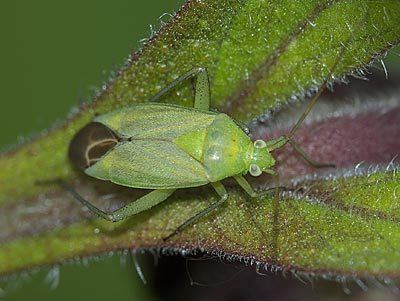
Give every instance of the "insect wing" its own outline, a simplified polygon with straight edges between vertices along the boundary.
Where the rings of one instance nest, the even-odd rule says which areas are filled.
[[[154,189],[180,188],[201,186],[209,182],[203,165],[190,156],[173,143],[169,141],[151,140],[134,140],[118,144],[115,148],[110,151],[99,161],[84,171],[89,175],[104,180],[108,180],[120,185],[137,188]]]
[[[128,106],[97,117],[93,121],[102,123],[123,137],[131,137],[135,139],[156,139],[171,140],[185,133],[203,129],[212,123],[217,113],[199,110],[177,106],[164,104],[144,104]]]

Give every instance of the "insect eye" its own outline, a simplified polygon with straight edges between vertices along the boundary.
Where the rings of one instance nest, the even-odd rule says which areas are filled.
[[[254,147],[259,149],[261,148],[265,148],[267,146],[265,141],[261,140],[256,140],[254,143]]]
[[[253,176],[257,176],[261,175],[262,172],[259,166],[255,164],[251,164],[249,170],[250,174]]]

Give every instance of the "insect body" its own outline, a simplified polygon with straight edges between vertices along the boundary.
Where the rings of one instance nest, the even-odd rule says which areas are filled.
[[[109,180],[117,184],[138,188],[157,189],[173,189],[198,186],[219,181],[225,178],[249,172],[256,176],[274,164],[274,160],[269,153],[265,143],[259,140],[253,144],[248,136],[226,115],[168,105],[154,104],[145,104],[127,107],[101,116],[94,120],[115,131],[122,140],[96,163],[85,170],[88,175],[104,180]]]
[[[107,213],[94,206],[64,184],[77,199],[96,213],[107,220],[116,221],[129,217],[152,207],[168,198],[176,189],[201,186],[211,183],[220,197],[219,200],[187,221],[168,237],[173,235],[216,208],[227,199],[228,193],[220,181],[232,176],[251,197],[257,196],[243,175],[249,173],[253,176],[258,176],[264,173],[274,174],[273,168],[275,161],[270,152],[290,142],[301,154],[305,156],[289,135],[268,141],[258,140],[252,142],[243,129],[239,127],[235,121],[225,114],[209,111],[209,84],[206,69],[200,68],[190,71],[175,81],[155,96],[152,100],[164,94],[184,79],[197,75],[194,108],[155,103],[132,105],[96,117],[91,127],[98,132],[103,132],[104,138],[87,142],[82,144],[82,139],[90,129],[86,127],[79,132],[71,142],[69,152],[71,160],[83,168],[87,175],[121,185],[135,188],[152,189],[155,190],[137,200],[111,213]]]

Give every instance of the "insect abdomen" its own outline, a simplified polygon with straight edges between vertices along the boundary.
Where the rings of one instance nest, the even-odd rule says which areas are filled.
[[[246,171],[250,164],[251,156],[253,145],[249,137],[235,124],[231,118],[224,114],[219,114],[207,129],[207,133],[204,141],[203,156],[202,161],[205,167],[210,182],[214,182],[235,175],[240,174]]]

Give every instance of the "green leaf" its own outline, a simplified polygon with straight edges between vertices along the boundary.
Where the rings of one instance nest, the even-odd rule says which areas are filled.
[[[320,85],[328,75],[344,45],[345,51],[332,75],[334,80],[356,72],[400,40],[399,24],[400,1],[224,1],[188,1],[178,14],[149,41],[139,53],[134,54],[117,76],[92,103],[83,105],[79,112],[62,125],[0,156],[0,275],[36,266],[57,263],[69,258],[81,257],[117,249],[166,247],[188,249],[202,249],[252,258],[260,262],[294,270],[363,275],[398,275],[400,268],[398,249],[400,241],[396,207],[396,192],[399,188],[398,173],[381,170],[345,178],[316,180],[309,192],[317,201],[291,194],[279,200],[269,196],[251,201],[237,188],[231,186],[229,202],[219,210],[166,243],[161,240],[181,223],[216,199],[215,193],[208,187],[182,190],[161,205],[126,221],[114,224],[94,218],[59,187],[35,185],[36,181],[60,178],[70,181],[74,188],[98,206],[111,210],[137,198],[142,192],[91,179],[74,170],[67,158],[68,143],[76,132],[96,115],[131,103],[144,102],[169,82],[195,66],[208,67],[212,91],[212,106],[245,122],[296,97],[302,98],[307,92]],[[186,83],[166,97],[162,101],[191,106],[193,97],[190,83]],[[332,202],[324,201],[328,191]],[[298,185],[309,185],[306,180]]]

